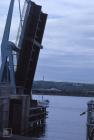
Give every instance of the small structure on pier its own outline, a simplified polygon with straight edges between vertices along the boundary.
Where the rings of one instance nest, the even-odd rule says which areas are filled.
[[[7,18],[3,37],[1,45],[1,55],[2,59],[0,73],[0,136],[6,135],[8,134],[8,130],[14,134],[24,135],[26,134],[34,127],[40,126],[45,120],[47,112],[46,111],[46,106],[40,105],[42,106],[39,106],[37,100],[33,100],[32,97],[32,86],[34,78],[36,68],[40,50],[41,49],[43,48],[41,44],[47,17],[47,14],[43,13],[41,10],[42,7],[39,5],[37,5],[29,0],[25,0],[23,11],[21,13],[21,8],[20,11],[20,23],[17,35],[16,43],[9,41],[10,30],[14,5],[14,0],[11,0]],[[20,0],[19,2],[19,9],[20,7]]]
[[[87,105],[88,105],[87,114],[87,139],[85,140],[94,140],[94,100],[90,100],[92,101],[89,101]]]

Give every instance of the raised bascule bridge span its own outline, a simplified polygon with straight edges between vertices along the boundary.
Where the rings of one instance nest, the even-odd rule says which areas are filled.
[[[42,6],[36,4],[30,0],[25,0],[24,7],[23,5],[23,10],[21,10],[20,0],[19,1],[18,0],[19,4],[20,22],[17,34],[16,42],[9,41],[10,30],[11,28],[11,24],[15,0],[11,0],[10,3],[8,14],[6,21],[5,28],[2,41],[1,44],[1,59],[0,80],[0,135],[1,137],[6,136],[12,134],[20,135],[25,135],[31,130],[35,127],[39,126],[43,124],[46,118],[47,111],[46,110],[46,106],[40,105],[42,106],[39,105],[37,100],[33,100],[32,95],[32,86],[38,60],[40,51],[43,47],[42,44],[42,40],[45,27],[47,18],[47,14],[42,12]]]

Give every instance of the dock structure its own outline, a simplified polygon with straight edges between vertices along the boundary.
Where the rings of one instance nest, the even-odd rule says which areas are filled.
[[[40,51],[43,47],[41,43],[42,43],[42,40],[46,22],[47,16],[47,14],[43,13],[42,10],[42,6],[36,4],[30,0],[25,0],[24,9],[23,7],[22,13],[20,10],[20,23],[17,35],[16,42],[16,43],[9,41],[10,30],[14,5],[14,0],[10,0],[10,4],[7,18],[3,37],[1,45],[1,53],[2,59],[0,73],[0,137],[6,136],[12,133],[14,135],[27,135],[32,129],[40,126],[45,123],[47,113],[46,108],[48,107],[41,104],[39,106],[38,101],[33,99],[32,96],[32,86],[36,69],[38,59]],[[19,6],[20,8],[20,4],[19,2]]]
[[[90,100],[92,101],[89,101],[87,105],[88,105],[87,114],[87,135],[86,140],[94,140],[94,100]]]

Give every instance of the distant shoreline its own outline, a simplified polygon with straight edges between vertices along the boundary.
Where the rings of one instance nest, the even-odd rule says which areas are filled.
[[[69,96],[84,97],[94,97],[94,84],[90,84],[78,83],[74,83],[70,82],[72,83],[66,82],[59,82],[43,81],[34,81],[33,86],[33,91],[32,89],[33,94],[42,95],[46,95],[61,96]]]
[[[49,93],[45,92],[47,93],[38,92],[34,92],[31,94],[36,95],[41,95],[46,96],[44,95],[55,96],[66,96],[79,97],[94,97],[94,95],[89,95],[91,94],[86,95],[82,94],[84,95],[79,94],[81,95],[70,94],[72,95],[68,94],[66,94],[62,93],[64,94],[60,93],[54,93],[56,94],[52,93]]]

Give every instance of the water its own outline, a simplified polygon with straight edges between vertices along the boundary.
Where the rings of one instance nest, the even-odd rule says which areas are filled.
[[[87,102],[91,100],[93,98],[83,97],[75,97],[57,96],[44,96],[44,99],[48,99],[50,102],[50,104],[48,110],[48,117],[46,121],[45,132],[37,139],[40,140],[86,140],[86,115],[80,116],[80,112],[81,113],[87,110]],[[34,98],[36,99],[40,99],[43,97],[41,96],[34,95],[33,99]]]

